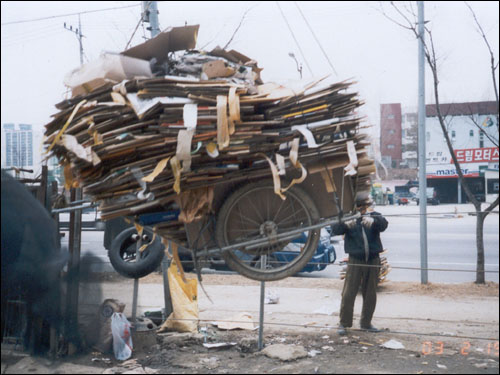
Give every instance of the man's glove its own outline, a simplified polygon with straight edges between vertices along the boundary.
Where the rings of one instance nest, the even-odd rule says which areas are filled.
[[[364,216],[362,219],[362,224],[365,228],[370,229],[374,222],[374,219],[372,217],[368,216]]]
[[[347,227],[349,229],[351,229],[355,227],[356,225],[356,220],[354,219],[350,220],[349,220],[344,223]]]

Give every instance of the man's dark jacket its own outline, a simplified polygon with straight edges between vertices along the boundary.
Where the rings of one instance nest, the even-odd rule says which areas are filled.
[[[358,218],[354,227],[350,229],[343,223],[332,224],[332,235],[345,235],[344,242],[344,252],[354,257],[363,259],[365,256],[365,250],[362,232],[362,218]],[[364,215],[370,216],[375,220],[370,228],[364,228],[368,242],[370,259],[376,256],[384,250],[380,238],[380,232],[383,232],[387,228],[388,224],[387,220],[378,212],[372,212]]]

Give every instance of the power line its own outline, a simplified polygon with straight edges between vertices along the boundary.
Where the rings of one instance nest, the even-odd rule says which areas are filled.
[[[285,22],[296,44],[299,49],[308,69],[309,70],[311,75],[314,76],[314,75],[302,50],[299,43],[298,42],[288,21],[280,6],[278,1],[276,1],[276,3]]]
[[[63,17],[71,16],[76,15],[86,14],[105,11],[122,9],[134,7],[141,6],[140,4],[134,4],[136,5],[131,5],[120,7],[107,8],[103,9],[86,11],[81,12],[71,13],[53,16],[43,17],[34,19],[24,20],[14,21],[3,23],[2,22],[1,26],[16,24],[32,22]]]
[[[304,14],[296,1],[294,2],[296,6],[304,20],[307,25],[313,36],[320,48],[328,62],[334,73],[338,76],[338,74],[332,64],[327,54],[323,48],[319,40],[313,30]]]

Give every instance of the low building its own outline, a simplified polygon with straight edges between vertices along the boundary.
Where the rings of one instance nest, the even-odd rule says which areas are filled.
[[[481,201],[486,201],[486,190],[485,173],[487,169],[498,170],[499,158],[499,151],[494,141],[498,144],[499,134],[496,114],[498,110],[496,102],[453,103],[440,105],[440,111],[445,117],[445,122],[450,139],[464,176],[472,193]],[[427,185],[436,189],[440,202],[445,203],[466,203],[468,200],[458,178],[457,172],[439,122],[435,105],[426,105],[426,163]]]

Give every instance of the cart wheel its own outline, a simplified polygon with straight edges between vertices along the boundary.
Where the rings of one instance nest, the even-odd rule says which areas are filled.
[[[301,189],[295,186],[286,192],[286,201],[275,195],[272,180],[247,184],[233,192],[226,200],[219,211],[216,227],[216,239],[220,247],[251,240],[279,234],[311,225],[319,221],[319,213],[312,199]],[[317,248],[320,235],[320,229],[303,232],[297,236],[299,240],[289,240],[277,242],[251,249],[244,248],[225,251],[221,254],[229,267],[235,271],[249,278],[260,281],[270,281],[279,280],[293,275],[302,270],[313,256]],[[274,265],[261,270],[260,257],[266,254],[268,260],[276,257],[272,254],[279,251],[286,252],[287,263]]]
[[[142,244],[148,245],[140,254],[139,260],[136,261],[137,231],[134,226],[123,231],[114,239],[108,252],[109,259],[114,269],[123,276],[130,278],[140,278],[145,276],[157,269],[161,264],[164,254],[164,246],[158,236],[153,239],[153,233],[150,229],[144,228],[143,233]]]

